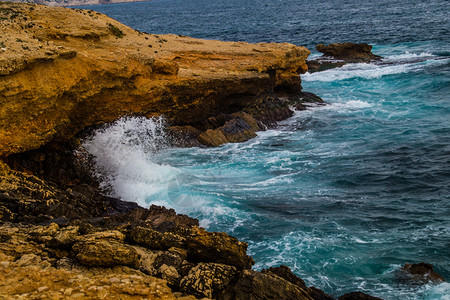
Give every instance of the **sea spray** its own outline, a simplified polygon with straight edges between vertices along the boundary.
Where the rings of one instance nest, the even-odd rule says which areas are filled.
[[[104,190],[108,190],[110,195],[118,197],[126,201],[136,202],[142,206],[149,206],[145,199],[166,189],[167,184],[180,173],[176,168],[155,163],[151,159],[154,154],[169,147],[165,130],[166,124],[164,118],[124,117],[96,131],[82,142],[82,148],[91,155],[96,174],[101,180],[101,185]]]

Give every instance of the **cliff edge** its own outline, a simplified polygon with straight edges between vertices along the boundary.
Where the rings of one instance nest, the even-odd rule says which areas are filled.
[[[299,73],[308,70],[305,61],[310,52],[305,48],[290,44],[229,42],[202,40],[176,35],[156,35],[139,32],[97,12],[84,10],[50,7],[32,4],[0,3],[1,32],[0,45],[0,157],[35,149],[53,140],[65,141],[86,127],[112,121],[123,115],[141,115],[145,116],[164,115],[175,125],[194,124],[222,112],[234,112],[250,104],[258,94],[269,90],[293,94],[301,90]]]

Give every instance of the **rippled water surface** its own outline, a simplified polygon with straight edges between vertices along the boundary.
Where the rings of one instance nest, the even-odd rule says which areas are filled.
[[[450,280],[450,70],[449,1],[302,1],[284,0],[276,1],[158,0],[151,2],[93,6],[89,8],[103,12],[139,30],[155,33],[174,33],[209,39],[289,42],[310,47],[320,42],[354,41],[373,43],[375,53],[386,58],[379,64],[350,64],[338,69],[302,75],[303,90],[316,93],[330,104],[299,112],[276,128],[259,134],[257,138],[241,144],[230,144],[210,149],[166,149],[163,120],[123,119],[98,133],[83,144],[97,159],[98,171],[110,174],[104,180],[119,197],[145,205],[152,203],[165,205],[200,219],[202,225],[211,230],[225,231],[249,243],[249,252],[256,260],[256,269],[285,263],[310,284],[316,286],[335,296],[357,289],[387,299],[450,299],[450,284],[414,286],[396,281],[395,272],[406,262],[430,262],[446,279]]]

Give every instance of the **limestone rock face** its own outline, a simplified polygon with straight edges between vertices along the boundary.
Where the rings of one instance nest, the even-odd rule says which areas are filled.
[[[56,8],[37,5],[0,2],[0,14],[7,14],[0,24],[3,45],[0,51],[0,157],[38,148],[52,140],[65,141],[86,127],[112,121],[124,115],[137,114],[147,116],[164,115],[174,124],[190,124],[198,122],[236,105],[246,106],[258,94],[269,89],[301,91],[299,72],[306,72],[305,58],[311,53],[305,48],[289,44],[255,44],[201,40],[175,35],[155,35],[138,32],[97,12],[76,9]],[[10,13],[17,17],[11,19]]]

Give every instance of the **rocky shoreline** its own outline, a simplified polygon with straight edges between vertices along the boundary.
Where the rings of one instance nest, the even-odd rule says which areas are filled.
[[[0,69],[0,297],[24,299],[44,298],[119,299],[197,299],[335,299],[314,287],[309,287],[285,265],[257,272],[251,269],[254,261],[246,252],[248,245],[225,233],[207,231],[200,227],[197,220],[162,207],[141,208],[137,205],[104,195],[96,178],[92,177],[89,162],[73,155],[80,145],[80,139],[95,128],[124,116],[165,116],[171,125],[168,129],[170,140],[177,146],[217,146],[224,143],[245,141],[293,114],[293,109],[306,109],[308,103],[324,104],[319,97],[301,90],[299,73],[307,72],[306,59],[310,52],[306,48],[288,44],[254,44],[200,40],[176,35],[159,36],[136,31],[94,11],[54,8],[31,4],[0,3],[1,30]],[[379,299],[356,291],[338,299]],[[410,272],[418,268],[404,266]],[[444,278],[433,277],[434,282]]]

